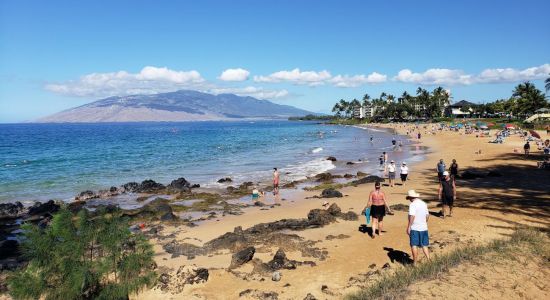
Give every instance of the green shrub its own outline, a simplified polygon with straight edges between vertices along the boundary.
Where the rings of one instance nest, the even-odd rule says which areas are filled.
[[[154,283],[156,276],[152,269],[154,253],[151,246],[142,234],[132,234],[129,229],[128,219],[122,217],[119,211],[109,213],[101,212],[95,217],[91,217],[86,210],[81,210],[76,217],[66,209],[62,209],[53,218],[50,225],[44,229],[28,224],[23,225],[25,239],[22,245],[23,253],[29,261],[27,267],[18,271],[8,279],[10,295],[16,299],[88,299],[92,298],[103,299],[127,299],[128,295]]]

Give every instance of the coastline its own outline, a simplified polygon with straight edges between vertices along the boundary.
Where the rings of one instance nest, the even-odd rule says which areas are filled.
[[[372,240],[363,230],[364,218],[359,215],[359,220],[337,220],[321,227],[283,231],[279,241],[265,241],[256,248],[255,258],[262,262],[270,261],[278,249],[283,249],[289,259],[313,264],[298,265],[296,270],[281,270],[281,281],[272,281],[269,275],[260,275],[255,271],[258,261],[247,263],[236,269],[228,269],[235,251],[223,249],[205,255],[187,256],[168,253],[167,246],[203,247],[207,243],[239,228],[246,230],[255,226],[281,220],[304,219],[312,210],[323,209],[322,203],[326,200],[337,205],[344,212],[360,213],[373,184],[362,184],[338,189],[345,195],[341,198],[324,199],[314,198],[321,192],[286,188],[279,202],[269,200],[262,206],[248,206],[241,209],[242,213],[219,215],[201,220],[199,226],[192,227],[162,222],[147,222],[143,232],[153,232],[149,237],[154,246],[157,273],[174,276],[180,268],[205,268],[210,271],[207,283],[181,285],[178,289],[156,287],[132,296],[132,299],[157,299],[163,297],[174,299],[220,299],[220,289],[224,290],[222,298],[232,299],[236,298],[253,299],[257,293],[277,293],[279,299],[303,299],[308,292],[317,297],[337,299],[366,287],[386,274],[402,267],[402,263],[395,257],[405,256],[410,252],[405,231],[407,212],[394,208],[395,215],[385,217],[385,235]],[[545,170],[537,170],[533,162],[512,151],[521,147],[523,141],[516,136],[510,137],[505,145],[487,144],[488,139],[451,132],[438,132],[434,135],[429,134],[421,127],[423,138],[415,144],[428,150],[423,161],[409,163],[411,175],[406,186],[382,187],[389,197],[390,205],[409,206],[404,197],[408,189],[416,189],[428,204],[430,212],[434,214],[430,220],[430,236],[433,254],[442,254],[461,246],[481,244],[509,234],[518,226],[533,226],[542,227],[550,225],[543,219],[550,216],[548,209],[550,182],[542,180]],[[502,173],[502,177],[487,177],[469,180],[459,180],[457,184],[459,194],[454,218],[443,220],[436,217],[439,208],[436,200],[437,184],[435,177],[435,164],[442,157],[447,163],[453,158],[457,158],[461,170],[490,170]],[[408,125],[374,124],[375,128],[403,133]],[[483,154],[474,154],[481,149]],[[526,191],[529,198],[524,200]]]

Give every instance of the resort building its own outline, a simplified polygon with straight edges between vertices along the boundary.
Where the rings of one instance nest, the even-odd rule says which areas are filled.
[[[353,118],[363,119],[364,118],[369,118],[373,116],[374,114],[374,107],[371,105],[362,105],[360,106],[355,106],[353,110],[353,115],[352,113]]]
[[[472,111],[472,107],[478,106],[476,104],[465,100],[462,100],[458,102],[450,105],[445,108],[445,115],[452,117],[465,117],[471,114],[473,110]]]

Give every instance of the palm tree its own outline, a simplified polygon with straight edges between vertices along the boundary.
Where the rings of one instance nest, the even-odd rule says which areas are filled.
[[[347,116],[347,114],[349,103],[343,99],[340,99],[339,103],[341,111],[342,112],[346,113],[346,118]]]
[[[338,118],[341,117],[341,113],[342,111],[339,103],[337,103],[333,106],[332,110],[333,114],[334,112],[335,114]]]
[[[390,94],[388,94],[386,98],[387,102],[389,103],[393,103],[395,99],[395,96]]]
[[[513,92],[512,96],[516,101],[517,105],[516,109],[518,114],[533,114],[537,109],[542,108],[548,105],[548,104],[543,93],[535,87],[535,85],[527,81],[516,86]]]
[[[371,97],[367,94],[366,93],[363,97],[363,106],[367,107],[370,106],[370,101]]]
[[[548,77],[545,81],[545,90],[548,92],[550,89],[550,77]],[[550,76],[550,73],[549,74]]]

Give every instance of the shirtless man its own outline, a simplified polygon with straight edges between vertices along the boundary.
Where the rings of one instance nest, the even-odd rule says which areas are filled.
[[[276,195],[279,193],[279,173],[277,169],[278,168],[274,168],[273,177],[273,185],[274,189],[273,190],[273,194]]]

